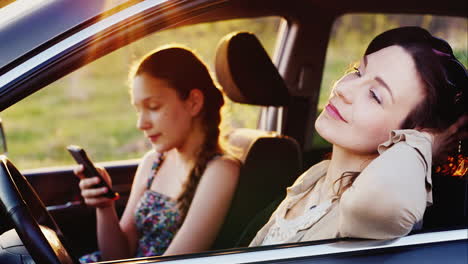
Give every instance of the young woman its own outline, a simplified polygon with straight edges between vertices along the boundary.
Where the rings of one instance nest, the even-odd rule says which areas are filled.
[[[177,46],[159,50],[144,57],[130,75],[131,85],[131,99],[138,116],[137,126],[152,143],[153,149],[144,156],[136,172],[128,202],[120,221],[117,216],[113,201],[101,196],[106,192],[106,188],[92,188],[99,181],[98,177],[84,179],[81,165],[75,170],[75,174],[81,179],[79,184],[85,201],[88,206],[96,207],[99,252],[84,256],[79,260],[83,262],[145,256],[179,254],[207,250],[214,240],[227,212],[237,183],[239,167],[238,162],[224,155],[219,143],[220,109],[224,103],[222,93],[215,85],[205,65],[189,50]],[[111,183],[110,177],[104,169],[100,169],[101,175]]]
[[[467,90],[468,79],[466,68],[454,57],[451,47],[444,41],[434,37],[425,30],[417,27],[406,27],[390,30],[379,35],[371,42],[358,66],[350,73],[341,78],[334,86],[328,104],[315,122],[316,130],[322,137],[333,144],[332,157],[309,168],[287,191],[287,196],[273,214],[268,222],[256,235],[250,246],[346,237],[353,237],[377,239],[388,239],[406,235],[421,223],[426,206],[432,204],[431,181],[431,164],[446,151],[446,146],[452,146],[466,136],[467,112]]]

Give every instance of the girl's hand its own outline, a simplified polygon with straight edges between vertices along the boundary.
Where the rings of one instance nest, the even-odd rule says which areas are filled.
[[[428,131],[423,130],[423,133],[429,134],[432,140],[432,149],[433,159],[436,163],[445,161],[449,153],[457,150],[459,141],[464,140],[468,137],[468,115],[463,115],[465,116],[460,117],[456,122],[447,129],[443,131],[437,132]]]
[[[81,194],[85,201],[86,205],[94,207],[101,208],[109,207],[115,202],[111,199],[103,196],[107,191],[107,187],[101,187],[95,188],[93,187],[101,181],[100,177],[96,176],[97,177],[87,178],[83,175],[84,168],[81,164],[73,169],[75,175],[80,179],[79,186],[81,190]],[[110,187],[112,186],[111,179],[109,175],[105,169],[100,167],[96,167],[96,168],[103,178],[109,185]]]

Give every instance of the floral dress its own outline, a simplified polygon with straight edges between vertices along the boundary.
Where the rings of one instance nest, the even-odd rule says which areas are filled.
[[[153,163],[152,170],[147,183],[147,189],[137,205],[135,212],[135,221],[139,237],[137,248],[136,257],[155,256],[163,254],[168,247],[183,222],[175,200],[163,194],[154,191],[150,189],[153,181],[163,161],[163,154],[160,154],[157,160]],[[102,260],[100,252],[96,252],[82,256],[79,260],[81,263],[88,263]]]
[[[183,222],[175,200],[163,194],[150,190],[154,178],[163,160],[163,155],[161,154],[158,159],[153,165],[152,172],[148,181],[147,189],[138,203],[135,213],[135,219],[136,225],[139,235],[136,257],[162,255],[166,250]]]

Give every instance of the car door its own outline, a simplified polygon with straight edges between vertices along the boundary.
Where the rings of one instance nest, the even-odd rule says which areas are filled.
[[[118,205],[118,212],[122,211],[139,158],[147,149],[144,144],[132,156],[104,157],[100,153],[106,146],[91,150],[92,146],[100,145],[101,140],[95,141],[81,136],[98,129],[94,126],[86,126],[77,121],[100,116],[107,108],[102,105],[80,104],[77,113],[54,118],[72,121],[44,134],[52,137],[51,144],[46,144],[38,155],[40,148],[27,141],[30,134],[43,135],[36,127],[54,127],[49,118],[24,129],[17,120],[21,120],[25,114],[35,117],[40,112],[59,112],[59,105],[91,98],[98,91],[110,96],[104,92],[116,85],[120,85],[120,91],[126,92],[122,75],[109,73],[119,79],[93,90],[88,87],[97,87],[85,82],[75,82],[83,77],[101,79],[102,75],[81,67],[95,62],[95,67],[103,69],[123,61],[98,59],[102,56],[140,38],[148,33],[178,25],[239,17],[252,15],[242,1],[233,1],[231,13],[221,9],[226,1],[174,1],[170,3],[163,1],[130,1],[133,2],[100,17],[93,17],[71,29],[52,37],[51,41],[42,43],[6,68],[2,68],[0,79],[0,105],[2,110],[14,104],[13,109],[17,107],[28,109],[27,112],[10,113],[8,108],[2,112],[9,142],[15,140],[25,142],[26,152],[43,158],[19,167],[34,187],[59,223],[78,255],[95,249],[94,210],[84,207],[80,202],[77,180],[72,173],[73,162],[64,149],[65,144],[79,144],[90,150],[91,157],[108,170],[112,177],[115,188],[123,196]],[[257,6],[256,16],[263,14],[282,14],[288,17],[286,35],[278,44],[276,59],[291,89],[296,91],[293,107],[282,113],[285,121],[284,132],[299,139],[309,159],[305,164],[310,166],[311,160],[321,157],[312,145],[312,139],[307,137],[313,129],[313,123],[317,109],[322,68],[326,48],[325,43],[335,14],[343,11],[330,11],[333,15],[323,13],[322,25],[306,18],[303,13],[296,18],[298,6],[321,9],[320,5],[291,0],[292,10],[285,7],[282,12],[278,11],[282,6],[276,2],[262,10]],[[69,95],[75,101],[61,101],[57,95],[61,89],[50,87],[41,88],[48,84],[54,85],[66,81]],[[64,127],[71,129],[75,127],[85,128],[79,136],[60,143],[61,135],[69,133]],[[122,113],[133,111],[126,101],[113,101],[122,108],[110,113],[114,119]],[[47,156],[63,153],[62,164],[48,163]],[[126,125],[117,121],[114,129],[125,127],[126,131],[135,130],[129,117]],[[256,126],[258,120],[254,117],[251,121],[239,120],[240,126]],[[47,105],[47,109],[33,107],[33,96],[37,96],[39,104]],[[111,142],[121,142],[114,138],[115,129],[105,133]],[[9,155],[16,165],[21,159],[12,149]],[[194,34],[201,34],[198,39],[204,40],[207,36],[192,28],[184,29]],[[15,75],[10,69],[17,65],[25,69]],[[155,35],[155,40],[167,41],[167,35]],[[292,261],[307,260],[307,254],[300,257],[292,257]],[[122,137],[128,141],[134,135],[129,132]],[[252,109],[250,116],[258,116],[259,109]],[[122,149],[115,146],[106,148],[117,152]],[[48,91],[52,94],[48,100],[42,93]],[[276,121],[265,124],[270,127],[277,127]],[[94,112],[82,113],[94,107]],[[202,49],[216,49],[213,45]],[[88,91],[85,95],[75,91]],[[315,37],[324,42],[318,44]],[[213,14],[212,18],[202,14]],[[243,112],[247,110],[241,109],[234,111]],[[317,48],[309,53],[311,47]],[[271,42],[270,51],[275,43]],[[115,52],[129,51],[122,49]],[[64,87],[62,93],[68,92]],[[137,135],[135,141],[140,142]],[[330,8],[322,7],[324,11]],[[30,95],[40,89],[36,94]]]
[[[467,262],[466,248],[467,242],[466,233],[467,229],[455,230],[412,235],[396,239],[383,241],[379,240],[337,239],[295,243],[248,248],[240,248],[228,250],[175,256],[151,257],[144,259],[122,260],[109,263],[124,263],[128,264],[147,263],[190,264],[195,263],[216,264],[221,263],[225,264],[244,263],[300,263],[323,264],[336,263],[340,264],[357,263],[387,263],[391,264],[412,263],[452,263],[461,264]]]
[[[95,210],[83,204],[78,186],[78,180],[72,172],[74,165],[70,165],[59,168],[45,168],[30,170],[25,170],[23,174],[34,188],[59,226],[74,250],[79,254],[85,253],[97,249],[96,231]],[[99,164],[107,170],[112,177],[113,183],[113,189],[120,194],[120,198],[116,203],[116,209],[119,215],[121,215],[125,206],[130,191],[132,180],[138,164],[138,160],[129,160],[119,162]]]
[[[201,24],[157,32],[140,39],[138,28],[150,24],[154,25],[152,31],[171,23],[184,20],[184,11],[187,17],[211,10],[210,1],[201,1],[195,10],[187,2],[180,6],[174,5],[169,11],[163,1],[145,1],[123,19],[115,15],[95,23],[107,22],[109,27],[104,30],[96,26],[84,41],[71,44],[51,42],[50,47],[41,49],[49,54],[50,58],[31,71],[44,71],[28,80],[27,74],[16,77],[27,83],[16,87],[22,97],[27,97],[2,113],[10,149],[9,156],[27,178],[61,228],[76,256],[96,250],[95,211],[83,204],[78,186],[78,179],[73,175],[74,161],[64,148],[70,144],[77,144],[85,148],[91,159],[108,171],[112,178],[114,190],[121,194],[116,204],[118,216],[123,212],[139,160],[152,146],[135,127],[136,117],[128,96],[127,72],[136,59],[159,46],[169,43],[178,43],[195,49],[213,70],[216,45],[223,36],[234,31],[244,30],[256,33],[270,54],[272,54],[281,21],[280,17],[264,17],[240,20],[228,20],[207,24]],[[254,106],[242,106],[228,102],[225,108],[226,126],[256,128],[261,108]],[[61,39],[76,39],[90,28],[83,26],[83,30],[73,29],[64,33]],[[138,21],[148,9],[152,12],[147,21]],[[122,46],[128,42],[132,43],[91,62],[105,53]],[[11,103],[8,99],[9,94],[5,91],[6,97],[2,97],[4,107]],[[180,16],[168,22],[166,17],[175,12]],[[56,12],[74,12],[71,8],[64,6]],[[43,86],[43,82],[51,83],[30,96],[31,91]],[[114,47],[108,47],[107,43],[118,42]],[[105,39],[96,42],[102,35],[106,35]],[[129,11],[123,7],[121,14]],[[73,56],[81,57],[74,61]],[[127,27],[126,32],[121,27]]]

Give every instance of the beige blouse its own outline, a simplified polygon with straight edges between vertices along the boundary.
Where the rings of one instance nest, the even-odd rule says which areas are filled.
[[[378,147],[379,156],[370,163],[359,175],[350,188],[345,191],[339,199],[334,199],[330,204],[318,205],[311,214],[306,212],[309,222],[293,223],[295,227],[292,232],[288,229],[288,235],[279,230],[289,221],[285,219],[285,211],[293,206],[298,200],[312,189],[320,178],[326,175],[329,161],[325,160],[313,166],[301,175],[292,186],[287,189],[287,195],[272,215],[267,223],[257,234],[249,246],[257,246],[267,244],[272,244],[276,241],[283,243],[318,240],[342,237],[352,237],[376,239],[389,239],[406,235],[410,232],[415,224],[422,220],[426,206],[432,204],[431,177],[431,165],[432,161],[431,142],[426,135],[415,130],[395,130],[391,132],[390,139]]]

